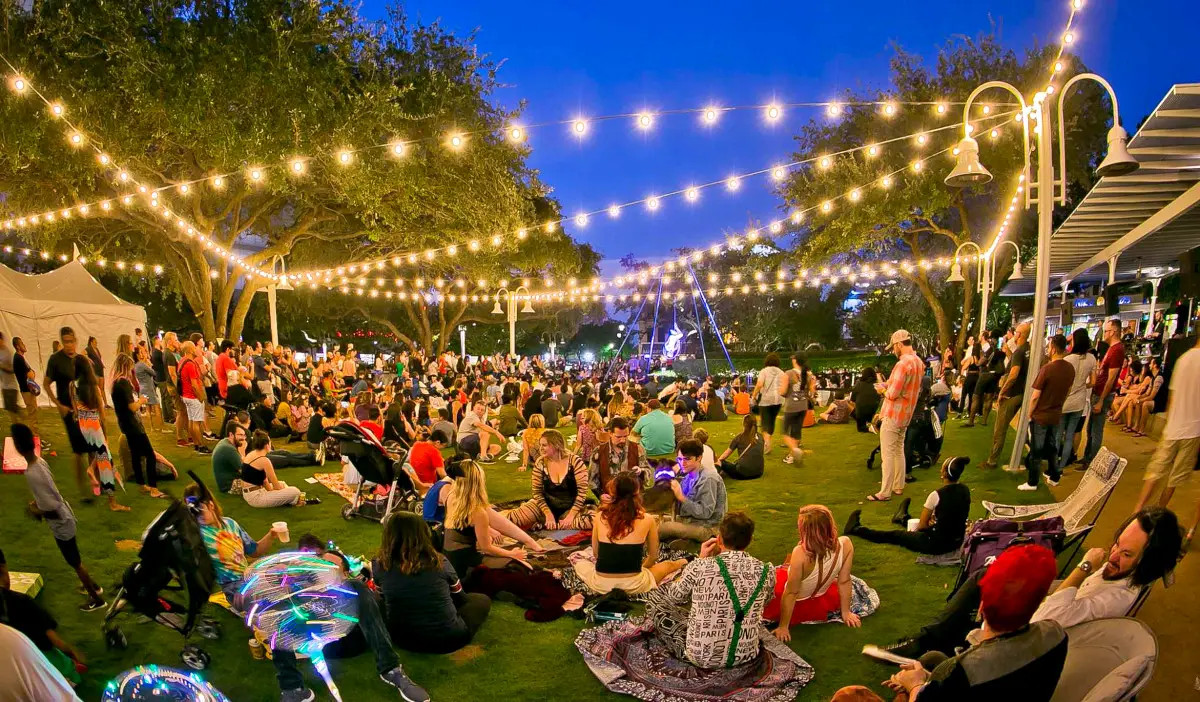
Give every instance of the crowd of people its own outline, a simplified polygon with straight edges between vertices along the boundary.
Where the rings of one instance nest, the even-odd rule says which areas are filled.
[[[63,422],[82,499],[104,498],[113,511],[127,510],[115,488],[127,472],[149,500],[164,497],[157,485],[163,459],[153,448],[152,432],[173,434],[178,447],[211,456],[215,492],[188,486],[220,585],[234,608],[248,563],[277,545],[274,530],[257,540],[221,511],[218,494],[238,495],[251,507],[271,509],[319,502],[279,477],[281,469],[336,459],[339,446],[327,430],[340,423],[355,423],[387,446],[398,446],[426,519],[401,510],[388,520],[369,572],[374,590],[346,571],[360,600],[361,650],[373,650],[380,676],[409,700],[428,698],[404,673],[392,648],[444,654],[468,644],[487,619],[491,600],[462,587],[480,566],[524,568],[543,547],[532,532],[590,531],[591,557],[575,562],[575,572],[593,596],[619,591],[646,596],[648,621],[676,657],[699,667],[732,667],[758,657],[766,632],[785,642],[794,623],[831,620],[858,627],[852,592],[855,538],[933,555],[954,551],[963,541],[972,502],[965,476],[970,457],[950,456],[941,463],[941,486],[930,492],[915,518],[903,493],[915,463],[936,461],[949,413],[957,409],[964,430],[996,414],[992,449],[976,470],[996,468],[1010,421],[1024,404],[1031,329],[1024,323],[1009,332],[972,339],[961,362],[948,355],[926,364],[903,329],[892,335],[888,349],[897,360],[889,371],[814,374],[803,355],[769,355],[754,380],[638,378],[615,366],[570,369],[535,358],[401,352],[364,361],[351,345],[318,358],[267,343],[208,342],[200,337],[122,335],[107,369],[94,339],[80,353],[74,330],[64,327],[41,381]],[[1083,468],[1099,451],[1106,424],[1120,423],[1132,435],[1145,433],[1148,414],[1166,410],[1169,422],[1147,473],[1142,500],[1109,549],[1093,549],[1052,593],[1053,553],[1014,547],[966,582],[931,626],[889,648],[919,661],[887,681],[888,686],[911,699],[962,699],[968,693],[1014,692],[1027,671],[1039,670],[1039,684],[1053,691],[1068,642],[1063,630],[1082,621],[1124,615],[1141,590],[1173,568],[1183,538],[1176,516],[1165,508],[1174,490],[1191,473],[1200,447],[1200,396],[1179,391],[1200,382],[1200,349],[1178,358],[1167,383],[1160,360],[1128,360],[1114,321],[1097,348],[1085,333],[1051,337],[1030,398],[1030,436],[1022,491],[1057,482],[1073,458],[1076,433]],[[803,428],[849,422],[878,435],[882,483],[869,502],[899,501],[891,530],[869,528],[856,509],[840,531],[831,510],[817,503],[798,509],[795,546],[777,568],[746,553],[756,528],[753,517],[730,507],[725,481],[761,478],[767,457],[782,439],[785,464],[804,461]],[[64,559],[78,574],[88,611],[104,606],[103,590],[90,577],[75,542],[76,520],[45,463],[36,409],[37,375],[25,360],[21,339],[0,347],[0,370],[15,448],[27,459],[32,513],[48,523]],[[500,510],[487,495],[487,470],[506,454],[530,479],[530,498]],[[273,655],[284,702],[313,699],[286,650]],[[740,429],[718,456],[706,424],[740,416]],[[126,471],[115,464],[104,422],[111,408],[129,459]],[[977,678],[978,659],[1008,649],[986,682]],[[309,536],[300,544],[337,564],[346,559]],[[38,648],[74,656],[66,642],[47,635]],[[303,451],[276,450],[279,440],[299,442]]]

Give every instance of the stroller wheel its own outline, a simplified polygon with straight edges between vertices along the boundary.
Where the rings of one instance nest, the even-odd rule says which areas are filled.
[[[213,640],[220,638],[221,634],[221,624],[215,620],[209,619],[201,621],[196,627],[195,631],[200,636],[206,639]]]
[[[341,515],[343,519],[348,520],[352,520],[355,516],[353,505],[347,504],[342,507],[341,511]]]
[[[122,650],[128,647],[128,643],[127,638],[119,628],[114,627],[105,631],[105,641],[108,649],[115,649]]]
[[[184,665],[194,670],[203,670],[207,668],[211,661],[210,656],[204,650],[192,645],[187,645],[181,651],[180,658]]]

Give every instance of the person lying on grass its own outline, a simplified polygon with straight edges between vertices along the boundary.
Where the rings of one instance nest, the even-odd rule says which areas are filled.
[[[938,555],[952,552],[961,546],[965,532],[971,504],[970,488],[959,480],[970,461],[967,456],[948,457],[941,467],[942,486],[929,494],[924,503],[920,518],[915,530],[908,530],[910,498],[904,498],[891,521],[901,529],[884,531],[871,529],[861,525],[860,518],[862,509],[851,512],[843,532],[876,543],[895,544],[921,554]]]
[[[765,609],[764,618],[780,622],[773,634],[781,641],[790,641],[790,625],[811,621],[826,621],[830,612],[838,612],[845,626],[856,628],[861,626],[860,618],[851,611],[852,593],[851,575],[854,552],[853,545],[847,536],[839,536],[830,510],[822,505],[807,505],[800,508],[797,520],[798,542],[784,563],[776,572],[775,597]]]
[[[241,593],[244,576],[252,559],[263,554],[279,541],[278,533],[273,529],[256,542],[233,518],[225,517],[215,497],[201,485],[193,483],[184,489],[185,500],[197,520],[206,549],[213,563],[214,574],[233,611],[240,615],[245,608]],[[377,672],[382,680],[397,689],[407,702],[423,702],[429,699],[428,694],[405,675],[394,651],[375,597],[366,584],[355,578],[348,578],[344,584],[358,595],[358,627],[375,655]],[[276,648],[271,653],[281,693],[281,702],[313,702],[316,693],[305,686],[293,651]]]

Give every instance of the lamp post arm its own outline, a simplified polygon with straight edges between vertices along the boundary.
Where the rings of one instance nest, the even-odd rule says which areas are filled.
[[[1064,104],[1068,89],[1077,82],[1085,79],[1095,81],[1104,87],[1109,94],[1113,110],[1113,127],[1120,127],[1118,100],[1110,83],[1102,77],[1093,73],[1082,73],[1074,76],[1066,82],[1058,92],[1057,109],[1058,142],[1059,150],[1059,177],[1062,181],[1058,200],[1059,204],[1066,204],[1066,162],[1065,139]]]
[[[1017,98],[1021,107],[1024,163],[1022,172],[1026,183],[1030,183],[1030,138],[1028,124],[1029,118],[1027,105],[1021,92],[1011,84],[1003,81],[988,81],[976,87],[969,96],[964,105],[963,128],[965,138],[971,136],[968,130],[970,109],[975,98],[984,91],[991,88],[1001,88],[1007,90]],[[1028,208],[1031,203],[1030,196],[1031,187],[1025,187],[1025,207]]]

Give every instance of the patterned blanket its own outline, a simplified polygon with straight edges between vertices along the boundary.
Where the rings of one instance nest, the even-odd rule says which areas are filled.
[[[752,662],[729,669],[702,669],[673,657],[669,649],[654,634],[649,618],[638,617],[622,622],[614,621],[582,631],[575,642],[589,668],[610,691],[653,702],[783,702],[792,700],[814,676],[814,669],[792,650],[764,631],[762,654]]]
[[[316,480],[331,491],[349,502],[353,499],[356,487],[345,483],[341,472],[334,473],[317,473],[313,475]]]

